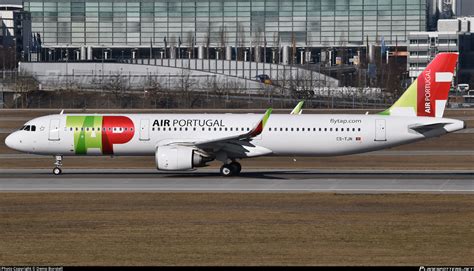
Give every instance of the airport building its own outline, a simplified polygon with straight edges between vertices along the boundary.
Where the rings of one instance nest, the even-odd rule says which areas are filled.
[[[474,82],[474,69],[470,63],[474,63],[474,17],[465,17],[456,19],[438,20],[438,31],[424,32],[413,32],[408,35],[409,44],[408,49],[409,55],[407,59],[409,75],[413,81],[423,71],[431,60],[440,52],[459,52],[460,54],[457,75],[457,83],[467,83]]]
[[[257,61],[275,62],[282,61],[286,63],[298,58],[297,63],[305,61],[318,61],[316,52],[321,48],[342,47],[366,48],[368,42],[372,44],[379,44],[383,41],[386,45],[405,45],[409,32],[426,31],[427,0],[248,0],[201,0],[197,1],[179,0],[121,0],[117,1],[81,0],[37,0],[23,2],[25,11],[31,12],[32,32],[40,34],[44,50],[40,58],[44,60],[60,59],[65,57],[57,52],[68,47],[68,57],[74,60],[89,60],[115,58],[202,58],[249,59]],[[281,56],[276,59],[269,49],[264,55],[262,47],[282,48]],[[304,50],[306,54],[300,54],[299,50]]]
[[[8,1],[4,2],[2,1],[0,4],[0,47],[12,47],[15,42],[15,31],[14,16],[15,12],[22,10],[22,5],[17,3]]]

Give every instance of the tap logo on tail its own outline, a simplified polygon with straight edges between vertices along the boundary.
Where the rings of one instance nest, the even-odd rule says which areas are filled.
[[[135,130],[133,122],[128,117],[122,116],[67,116],[66,122],[66,126],[72,128],[74,132],[74,149],[76,154],[80,155],[84,155],[88,153],[96,153],[110,155],[114,154],[114,145],[127,143],[133,138]]]
[[[440,53],[435,58],[396,102],[388,109],[380,114],[396,116],[415,116],[438,117],[442,117],[445,109],[458,57],[458,53]]]

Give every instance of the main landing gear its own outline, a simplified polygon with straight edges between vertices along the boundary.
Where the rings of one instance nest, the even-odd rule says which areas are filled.
[[[220,172],[222,176],[232,176],[239,175],[242,169],[241,164],[235,161],[232,162],[228,164],[225,164],[221,167]]]
[[[60,175],[62,172],[61,168],[62,164],[62,156],[58,155],[56,155],[55,158],[55,164],[54,162],[55,168],[53,170],[53,174],[56,175]]]

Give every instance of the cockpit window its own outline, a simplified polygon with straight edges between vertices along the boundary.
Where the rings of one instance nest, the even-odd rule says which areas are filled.
[[[29,131],[34,131],[32,132],[36,131],[36,126],[34,125],[26,125],[22,127],[18,130],[22,131],[20,130]]]

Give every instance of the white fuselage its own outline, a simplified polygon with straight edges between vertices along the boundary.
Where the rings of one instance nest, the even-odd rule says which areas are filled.
[[[227,137],[245,133],[252,129],[261,119],[261,114],[94,114],[63,114],[40,117],[29,121],[25,125],[35,126],[35,131],[20,130],[13,133],[5,140],[9,147],[24,152],[43,155],[110,155],[119,156],[154,155],[158,146],[178,142],[196,142]],[[379,115],[328,115],[314,114],[294,115],[272,114],[268,120],[262,133],[250,141],[250,146],[239,158],[267,155],[331,156],[360,153],[392,147],[463,129],[465,122],[453,119],[424,117],[402,117]],[[129,126],[118,123],[106,128],[101,126],[100,122],[83,123],[71,122],[67,118],[79,119],[85,116],[100,118],[105,117],[127,117],[133,124],[133,132]],[[104,135],[100,134],[108,130],[114,136],[118,136],[122,133],[128,133],[130,137],[127,142],[113,145],[113,153],[104,152]],[[428,135],[417,132],[409,128],[419,125],[440,124],[444,124],[443,128]]]

